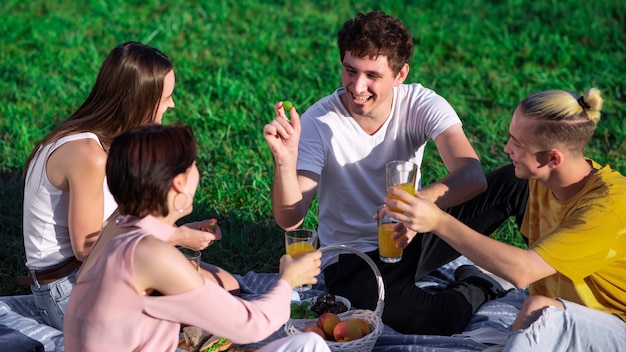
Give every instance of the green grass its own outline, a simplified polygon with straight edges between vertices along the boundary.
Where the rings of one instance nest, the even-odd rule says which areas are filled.
[[[284,247],[281,232],[272,219],[269,195],[272,177],[272,160],[261,133],[263,125],[273,118],[272,103],[289,98],[301,111],[340,85],[340,64],[334,36],[344,21],[360,12],[381,9],[402,19],[413,32],[416,50],[407,82],[420,82],[448,99],[462,118],[467,133],[488,171],[508,161],[502,150],[511,113],[519,101],[531,92],[552,88],[564,88],[579,92],[592,86],[600,88],[605,98],[604,114],[587,155],[626,173],[625,153],[626,49],[626,4],[617,0],[580,1],[464,0],[436,1],[361,1],[357,2],[278,0],[258,1],[90,1],[75,6],[69,2],[7,0],[0,7],[0,98],[0,162],[2,199],[0,206],[0,294],[24,293],[13,281],[24,262],[21,235],[21,183],[18,176],[34,144],[82,103],[92,86],[102,60],[115,45],[132,39],[156,46],[173,59],[177,76],[175,94],[176,108],[165,115],[165,123],[180,122],[193,126],[200,145],[199,166],[202,178],[193,214],[185,220],[217,217],[224,232],[224,240],[206,250],[204,259],[236,273],[254,271],[276,271]],[[433,145],[428,145],[423,172],[426,184],[442,176],[445,170]],[[495,236],[504,241],[521,245],[513,224],[506,224]],[[315,203],[305,225],[316,226]]]

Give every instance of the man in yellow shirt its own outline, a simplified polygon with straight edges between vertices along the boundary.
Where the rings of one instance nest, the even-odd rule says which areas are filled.
[[[626,333],[626,178],[608,166],[602,166],[584,157],[584,147],[593,134],[600,116],[603,100],[598,90],[592,87],[582,96],[563,90],[549,90],[530,95],[520,103],[514,113],[509,129],[509,140],[504,149],[513,162],[516,177],[529,180],[530,193],[520,233],[529,239],[529,249],[522,249],[496,241],[472,230],[418,194],[414,197],[401,191],[390,189],[389,194],[400,197],[400,201],[386,197],[385,202],[401,210],[390,215],[403,222],[404,226],[418,232],[433,232],[475,263],[520,287],[529,286],[530,294],[513,325],[505,350],[525,351],[576,350],[616,351],[623,344]]]

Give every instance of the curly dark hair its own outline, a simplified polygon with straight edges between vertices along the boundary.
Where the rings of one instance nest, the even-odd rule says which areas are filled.
[[[366,14],[358,13],[356,17],[345,22],[343,26],[339,31],[337,37],[341,60],[343,61],[346,52],[350,52],[354,56],[360,58],[368,57],[374,59],[379,56],[386,56],[390,66],[395,76],[399,73],[404,64],[408,63],[413,54],[414,47],[411,34],[403,23],[397,19],[380,11],[374,11]]]

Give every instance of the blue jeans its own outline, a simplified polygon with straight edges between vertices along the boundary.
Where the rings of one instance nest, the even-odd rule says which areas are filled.
[[[33,294],[36,307],[44,320],[47,324],[59,330],[63,331],[63,323],[65,311],[69,301],[70,295],[76,280],[76,276],[78,272],[79,267],[67,276],[49,284],[41,285],[29,285]]]
[[[626,333],[626,323],[618,317],[598,310],[589,308],[575,303],[559,299],[565,306],[564,310],[554,307],[548,307],[543,310],[540,317],[526,329],[512,332],[503,351],[599,351],[606,352],[623,350]]]

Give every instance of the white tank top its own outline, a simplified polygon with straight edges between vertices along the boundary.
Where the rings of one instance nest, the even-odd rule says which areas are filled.
[[[27,172],[25,182],[23,212],[23,227],[25,251],[27,260],[26,265],[29,269],[39,269],[49,267],[68,259],[74,255],[71,245],[68,224],[69,193],[59,190],[51,184],[47,176],[46,166],[49,156],[60,146],[71,141],[90,138],[96,140],[101,147],[101,144],[97,136],[89,131],[64,137],[54,143],[43,146],[39,154],[32,161]],[[117,205],[108,188],[106,178],[103,185],[104,193],[104,215],[103,222],[115,211]]]

